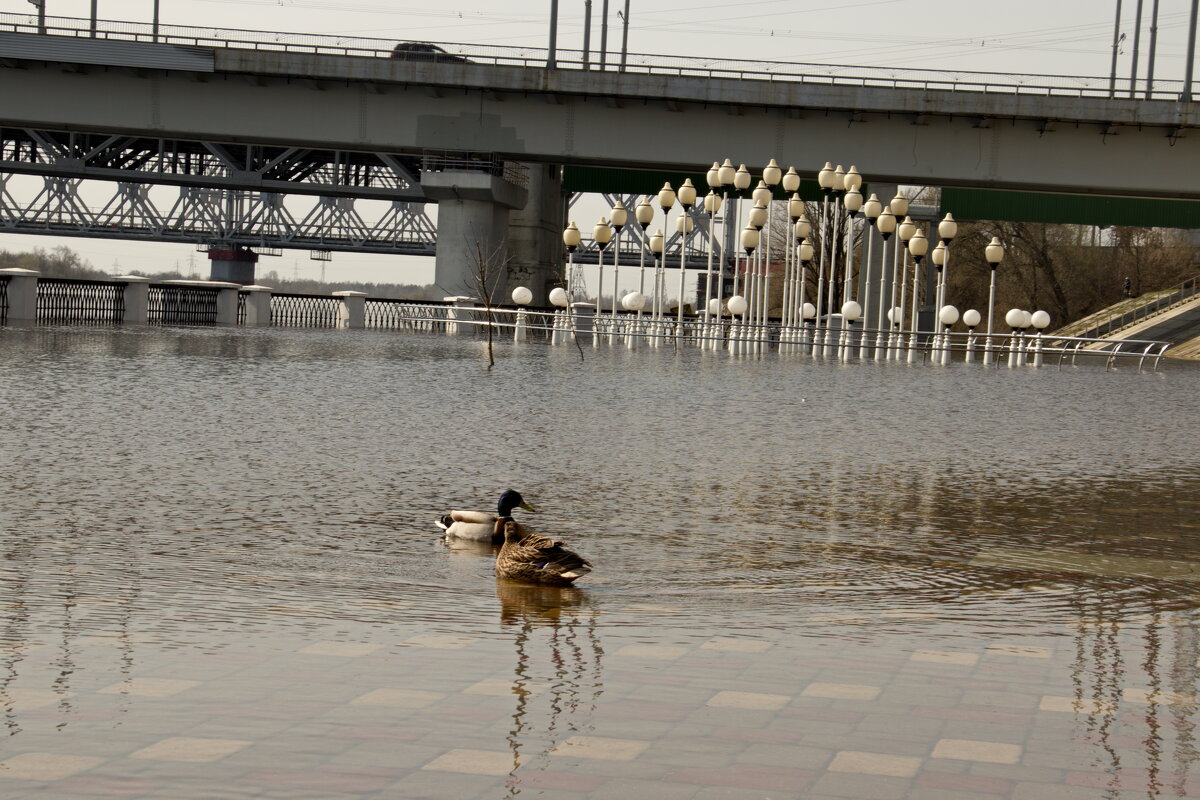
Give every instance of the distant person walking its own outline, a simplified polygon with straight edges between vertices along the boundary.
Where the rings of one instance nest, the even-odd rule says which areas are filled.
[[[1130,277],[1125,277],[1123,284],[1124,295],[1127,299],[1133,296],[1132,291],[1132,285]]]

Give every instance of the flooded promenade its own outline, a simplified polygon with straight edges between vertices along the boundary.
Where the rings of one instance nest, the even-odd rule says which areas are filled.
[[[1198,797],[1196,690],[1200,635],[1200,438],[1193,424],[1198,367],[1167,361],[1154,373],[1100,364],[1015,370],[880,362],[846,364],[784,353],[742,358],[695,348],[582,348],[499,342],[491,373],[481,343],[466,336],[290,329],[72,328],[0,328],[0,450],[8,476],[0,516],[0,706],[7,735],[0,753],[0,794],[7,798],[541,798],[1034,800]],[[432,521],[449,507],[489,509],[502,489],[517,488],[541,513],[521,516],[536,532],[562,539],[596,565],[574,590],[540,589],[496,582],[490,546],[446,547]]]

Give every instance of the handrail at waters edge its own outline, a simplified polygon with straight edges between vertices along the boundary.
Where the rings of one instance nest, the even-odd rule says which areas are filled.
[[[887,88],[982,92],[1029,95],[1117,98],[1129,91],[1129,86],[1110,87],[1110,76],[1082,76],[844,65],[755,60],[738,60],[632,53],[626,55],[624,72],[668,76],[689,76]],[[236,48],[383,58],[391,56],[396,39],[390,39],[160,24],[156,34],[150,22],[97,20],[96,38],[202,47]],[[545,48],[451,43],[438,43],[453,56],[469,57],[468,64],[490,64],[545,69],[548,53]],[[55,36],[93,37],[90,18],[46,17],[46,33]],[[1152,100],[1179,103],[1184,83],[1180,80],[1156,80],[1153,86],[1138,85],[1136,95]],[[0,31],[39,33],[36,15],[7,12],[0,14]],[[557,49],[556,68],[595,70],[597,62],[577,50]],[[605,71],[618,72],[615,64]]]
[[[1163,291],[1155,297],[1129,311],[1105,321],[1080,333],[1086,338],[1099,338],[1150,317],[1155,316],[1187,301],[1200,293],[1200,276],[1187,279]]]

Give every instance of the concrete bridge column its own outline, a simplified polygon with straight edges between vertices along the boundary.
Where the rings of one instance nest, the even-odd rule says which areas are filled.
[[[7,277],[7,292],[8,308],[6,317],[8,321],[36,321],[38,271],[19,268],[0,269],[0,277]]]
[[[562,169],[560,165],[529,164],[529,194],[524,208],[509,212],[508,252],[511,259],[508,266],[508,283],[496,297],[507,303],[512,290],[518,286],[527,286],[534,294],[533,304],[547,305],[549,292],[562,272],[562,231],[565,226],[564,210],[565,206],[562,194]]]
[[[255,283],[255,269],[259,254],[245,248],[234,247],[232,248],[210,248],[207,255],[210,260],[210,280],[228,282],[249,285]]]
[[[444,169],[421,171],[421,182],[426,194],[438,203],[438,225],[434,283],[449,295],[476,295],[480,293],[479,279],[481,271],[486,273],[486,291],[490,292],[494,302],[502,301],[499,290],[508,285],[506,262],[507,258],[510,210],[524,208],[528,195],[527,188],[482,168],[474,168],[470,162],[449,162]]]

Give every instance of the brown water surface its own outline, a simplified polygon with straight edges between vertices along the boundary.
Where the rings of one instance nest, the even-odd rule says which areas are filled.
[[[642,349],[500,345],[490,374],[477,341],[360,331],[2,328],[0,332],[0,454],[7,478],[0,513],[0,709],[8,735],[0,752],[0,792],[4,797],[339,798],[379,797],[720,798],[1167,798],[1200,796],[1195,741],[1200,573],[1200,439],[1194,426],[1198,369],[1170,363],[1155,375],[1100,367],[1023,369],[824,363],[797,356],[734,359],[723,353]],[[520,518],[587,556],[597,567],[575,590],[537,589],[495,581],[490,546],[442,544],[431,521],[450,507],[488,509],[511,486],[541,509]]]

